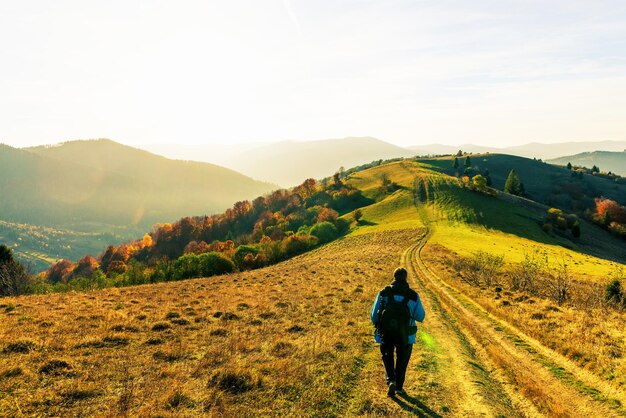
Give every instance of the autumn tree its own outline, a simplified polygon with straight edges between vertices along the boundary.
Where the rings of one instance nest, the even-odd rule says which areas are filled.
[[[73,271],[74,265],[71,261],[67,260],[61,260],[56,263],[47,271],[46,275],[46,279],[51,283],[57,283],[59,282],[63,283],[67,283]]]
[[[91,277],[92,275],[99,266],[99,264],[95,258],[91,255],[87,255],[78,261],[72,273],[72,278],[79,277]]]
[[[597,198],[595,199],[596,209],[596,213],[600,218],[604,224],[610,224],[611,222],[615,222],[621,224],[626,224],[626,207],[619,205],[617,202],[610,199]]]
[[[338,212],[332,209],[328,208],[323,208],[319,215],[318,214],[317,222],[319,223],[328,221],[329,222],[333,223],[337,221],[339,215]]]
[[[520,196],[523,192],[523,186],[515,170],[512,169],[509,174],[507,179],[505,183],[504,191],[510,194],[516,195]]]

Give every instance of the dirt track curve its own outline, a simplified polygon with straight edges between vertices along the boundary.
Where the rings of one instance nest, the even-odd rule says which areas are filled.
[[[430,396],[430,403],[439,405],[438,412],[411,411],[418,416],[507,417],[613,417],[626,416],[626,400],[623,392],[618,392],[596,377],[585,372],[557,353],[547,348],[501,319],[492,315],[453,286],[445,282],[425,264],[420,254],[431,233],[427,227],[426,233],[403,254],[403,264],[408,268],[427,311],[427,318],[421,328],[422,344],[417,345],[409,372],[417,381],[410,390]]]

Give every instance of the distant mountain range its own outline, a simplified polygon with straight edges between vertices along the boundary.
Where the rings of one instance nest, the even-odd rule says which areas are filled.
[[[499,153],[546,160],[552,159],[566,155],[570,155],[584,152],[603,151],[622,151],[626,150],[626,141],[588,141],[586,142],[569,142],[549,144],[541,143],[532,143],[521,145],[501,148],[489,147],[471,144],[467,144],[456,146],[441,145],[439,144],[417,145],[407,148],[419,155],[437,155],[454,153],[460,150],[471,153]]]
[[[202,145],[149,144],[142,147],[169,157],[216,163],[232,169],[257,179],[277,184],[283,187],[295,186],[308,178],[320,178],[327,177],[338,171],[341,166],[348,168],[381,159],[414,156],[413,151],[370,137],[345,137],[347,138],[306,141],[283,141],[272,143],[258,143],[223,145],[206,144]]]
[[[14,163],[13,171],[5,171],[8,167],[2,167],[2,176],[9,179],[8,186],[17,187],[27,201],[35,201],[38,209],[25,212],[13,210],[13,220],[46,224],[50,218],[54,218],[54,226],[73,225],[78,222],[105,222],[117,225],[137,225],[150,226],[156,222],[167,222],[189,214],[210,214],[224,210],[238,200],[255,197],[276,188],[275,186],[254,180],[232,170],[207,163],[172,160],[108,140],[103,139],[92,141],[73,141],[54,146],[42,146],[18,150],[5,147],[2,154],[14,161],[20,161],[19,165]]]
[[[491,153],[505,154],[545,160],[584,152],[603,151],[623,151],[626,147],[626,141],[570,142],[551,144],[533,143],[503,148],[489,147],[471,144],[455,145],[430,144],[402,147],[371,137],[349,137],[345,138],[310,141],[285,141],[269,143],[187,145],[167,144],[154,144],[142,146],[142,148],[172,158],[208,162],[228,167],[257,179],[275,183],[283,187],[295,185],[310,177],[319,178],[328,176],[343,166],[347,168],[380,159],[403,157],[454,154],[459,150],[470,153]]]
[[[375,160],[414,156],[411,151],[371,137],[349,137],[349,138],[299,142],[293,141],[286,141],[260,147],[241,153],[229,161],[227,166],[248,175],[287,187],[299,184],[306,178],[321,178],[330,176],[336,172],[342,167],[348,168]]]
[[[582,166],[590,168],[596,165],[601,171],[612,172],[622,176],[626,176],[626,150],[620,152],[598,151],[581,153],[574,155],[566,156],[550,160],[547,162],[560,165],[566,165],[570,163],[575,166]]]

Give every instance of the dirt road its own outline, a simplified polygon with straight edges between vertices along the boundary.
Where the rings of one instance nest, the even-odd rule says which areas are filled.
[[[425,264],[420,253],[428,241],[429,230],[404,253],[402,261],[414,279],[413,285],[420,294],[428,315],[420,331],[421,345],[416,343],[409,371],[411,383],[407,388],[411,396],[399,401],[404,411],[420,416],[504,416],[603,417],[626,416],[624,393],[613,390],[594,376],[583,371],[558,354],[525,335],[502,319],[494,317],[450,284],[445,282]],[[429,405],[427,410],[419,406],[418,399],[424,405]]]

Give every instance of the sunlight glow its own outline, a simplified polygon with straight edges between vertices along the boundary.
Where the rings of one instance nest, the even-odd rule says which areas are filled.
[[[626,3],[618,1],[468,2],[454,0],[441,2],[292,0],[214,2],[114,1],[97,3],[70,0],[5,2],[0,7],[0,41],[4,59],[0,71],[0,142],[23,146],[82,138],[107,137],[128,144],[165,143],[190,144],[264,142],[291,139],[318,139],[348,136],[374,136],[400,145],[476,143],[503,146],[535,141],[554,142],[577,140],[622,140],[626,133]]]

